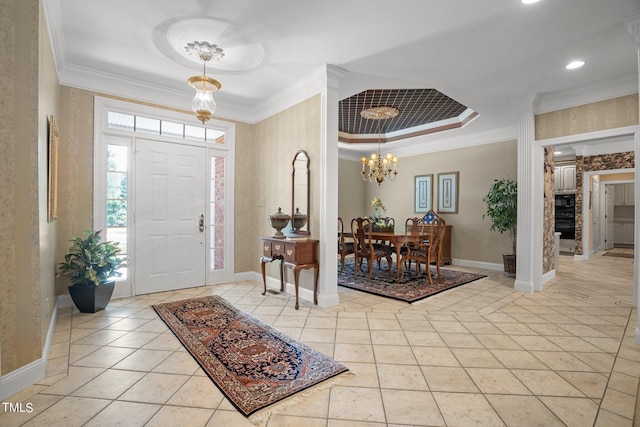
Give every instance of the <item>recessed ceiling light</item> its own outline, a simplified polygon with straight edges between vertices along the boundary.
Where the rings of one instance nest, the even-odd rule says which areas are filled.
[[[554,155],[558,155],[563,153],[560,151],[554,151]]]
[[[522,4],[529,5],[529,4],[533,4],[539,1],[540,0],[521,0]]]
[[[566,64],[566,69],[571,70],[576,69],[582,67],[585,63],[586,62],[579,60],[578,60],[570,62],[567,66]]]

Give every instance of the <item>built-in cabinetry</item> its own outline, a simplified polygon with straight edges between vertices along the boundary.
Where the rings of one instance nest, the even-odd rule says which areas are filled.
[[[576,164],[557,165],[554,169],[555,191],[557,194],[575,192],[576,188]]]
[[[634,245],[634,224],[633,219],[615,219],[614,222],[614,245]]]
[[[614,205],[617,206],[634,205],[635,203],[634,183],[626,183],[622,184],[616,184],[614,192]]]

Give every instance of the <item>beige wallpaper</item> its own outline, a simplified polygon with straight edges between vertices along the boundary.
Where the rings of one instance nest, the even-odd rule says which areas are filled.
[[[0,325],[0,374],[6,374],[39,358],[42,354],[44,324],[48,325],[49,320],[42,317],[42,298],[46,293],[40,272],[40,200],[39,185],[43,171],[39,167],[39,152],[42,148],[42,139],[38,134],[43,119],[38,112],[38,86],[32,83],[38,81],[40,8],[38,0],[10,0],[3,3],[0,19],[0,35],[4,43],[0,55],[0,87],[2,94],[2,114],[0,121],[0,183],[0,261],[0,311],[2,318]]]
[[[260,236],[274,236],[275,230],[269,226],[268,215],[275,213],[280,206],[284,213],[290,214],[292,210],[291,201],[291,182],[292,162],[297,150],[306,150],[310,159],[310,173],[311,185],[310,192],[311,204],[309,218],[311,237],[315,239],[319,238],[321,188],[321,166],[320,161],[321,139],[321,99],[319,94],[256,124],[254,128],[254,136],[251,150],[253,168],[251,170],[252,198],[250,210],[252,214],[251,222],[252,236],[246,243],[252,247],[240,256],[246,258],[246,254],[251,254],[249,261],[251,271],[260,271],[259,261],[261,254]],[[302,270],[301,275],[301,286],[312,289],[312,277],[311,270]],[[267,267],[267,275],[274,277],[279,277],[276,263],[269,263]],[[293,282],[292,276],[286,279]]]
[[[458,214],[441,214],[446,222],[452,226],[452,257],[457,259],[502,264],[502,254],[511,252],[511,240],[507,234],[503,235],[489,230],[491,225],[488,219],[481,219],[487,208],[482,201],[494,179],[506,177],[517,178],[517,154],[515,141],[506,141],[497,143],[401,158],[398,167],[399,173],[396,181],[382,183],[381,187],[374,183],[365,183],[364,191],[365,197],[358,211],[339,205],[339,212],[345,212],[345,222],[350,221],[352,215],[373,215],[370,202],[373,197],[380,197],[387,208],[387,215],[395,218],[398,225],[397,232],[404,231],[404,221],[410,217],[419,216],[414,211],[414,175],[433,174],[433,202],[437,208],[437,174],[447,172],[459,171],[459,203]],[[350,181],[356,178],[348,178],[348,184],[343,185],[343,180],[350,171],[340,170],[340,201],[353,197],[352,192],[357,190]],[[355,168],[359,174],[360,163],[342,161],[340,167]]]
[[[631,126],[639,124],[638,94],[629,95],[593,103],[536,115],[535,120],[535,139],[539,140],[621,127]]]

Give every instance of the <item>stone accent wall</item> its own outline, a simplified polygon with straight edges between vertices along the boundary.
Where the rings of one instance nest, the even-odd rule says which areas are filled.
[[[556,268],[555,263],[555,203],[554,156],[554,147],[545,147],[544,152],[544,198],[543,205],[544,209],[543,230],[543,275]]]
[[[583,207],[583,182],[584,172],[609,170],[634,168],[635,162],[634,160],[635,154],[632,150],[628,152],[591,156],[576,156],[576,208],[576,255],[583,255],[583,223],[584,219],[582,215]]]

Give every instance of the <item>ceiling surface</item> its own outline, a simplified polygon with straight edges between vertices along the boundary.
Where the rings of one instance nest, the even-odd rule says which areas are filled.
[[[523,5],[520,0],[461,0],[449,1],[401,0],[394,2],[371,0],[208,0],[120,0],[100,1],[74,0],[43,0],[45,14],[50,30],[57,70],[61,84],[189,109],[193,93],[185,79],[202,72],[202,63],[183,49],[188,42],[207,41],[224,48],[224,58],[207,66],[207,74],[222,82],[222,88],[216,95],[219,117],[254,122],[262,119],[262,111],[288,89],[327,64],[345,72],[339,83],[339,98],[343,100],[370,90],[436,90],[479,115],[464,127],[449,132],[479,132],[517,124],[515,104],[532,97],[577,93],[591,87],[634,86],[638,89],[638,62],[633,39],[625,25],[625,19],[640,15],[640,0],[544,0],[532,5]],[[576,58],[585,61],[585,67],[566,71],[565,65]]]

